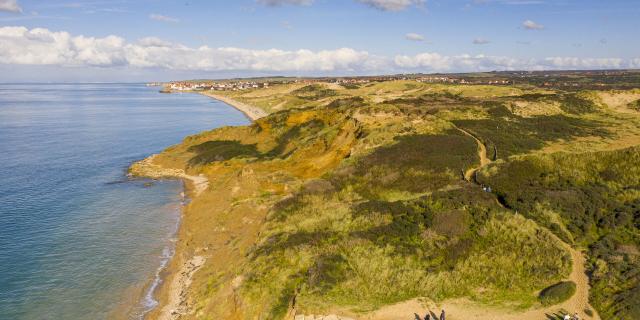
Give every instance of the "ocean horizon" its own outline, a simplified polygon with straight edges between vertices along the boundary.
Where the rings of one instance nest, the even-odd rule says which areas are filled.
[[[150,292],[159,270],[170,257],[181,210],[182,182],[170,180],[155,181],[127,178],[127,169],[130,164],[179,142],[188,135],[226,125],[243,125],[249,122],[241,112],[221,102],[196,94],[160,94],[157,87],[148,87],[140,83],[79,83],[0,84],[0,181],[0,274],[0,319],[108,319],[125,309],[128,317],[138,317],[155,304]]]

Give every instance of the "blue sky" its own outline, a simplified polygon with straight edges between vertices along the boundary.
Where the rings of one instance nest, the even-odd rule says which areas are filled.
[[[93,81],[115,81],[124,77],[137,80],[167,80],[173,77],[218,77],[277,74],[313,75],[370,74],[405,72],[442,72],[535,69],[640,68],[640,44],[637,39],[640,28],[640,2],[629,0],[558,0],[268,0],[212,1],[198,0],[164,1],[160,0],[60,1],[0,0],[0,81]]]

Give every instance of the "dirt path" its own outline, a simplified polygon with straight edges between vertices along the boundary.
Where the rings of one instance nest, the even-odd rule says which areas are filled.
[[[487,156],[487,150],[485,144],[476,137],[476,136],[465,130],[456,126],[453,126],[458,130],[467,136],[471,137],[475,140],[478,146],[478,155],[480,159],[480,164],[478,167],[472,168],[466,171],[464,175],[466,181],[472,182],[474,175],[478,170],[492,162]]]
[[[562,242],[566,249],[570,252],[573,262],[572,272],[566,280],[570,280],[576,283],[576,292],[572,298],[560,304],[548,307],[523,311],[516,311],[505,308],[486,306],[464,299],[448,300],[440,304],[425,302],[415,299],[386,307],[361,317],[361,319],[374,320],[414,319],[416,313],[423,317],[429,311],[434,315],[439,315],[442,309],[446,310],[448,320],[543,320],[560,319],[566,312],[573,313],[578,312],[581,319],[600,320],[599,314],[588,303],[589,289],[588,279],[584,266],[585,260],[583,254]],[[591,317],[585,314],[584,309],[590,310],[594,313]]]
[[[555,239],[570,253],[572,260],[572,271],[567,279],[576,283],[576,293],[568,300],[560,304],[553,306],[523,311],[516,311],[506,308],[486,306],[464,299],[458,299],[448,300],[440,304],[436,304],[432,302],[427,302],[416,299],[385,307],[364,316],[360,319],[374,320],[415,319],[416,314],[424,317],[428,310],[432,316],[439,316],[441,310],[446,310],[448,320],[545,320],[560,319],[567,312],[572,314],[577,312],[581,319],[600,320],[599,314],[590,306],[588,299],[590,287],[585,268],[585,259],[583,254],[552,234]],[[478,146],[478,155],[480,159],[480,165],[465,172],[465,179],[470,182],[475,183],[474,174],[479,170],[492,162],[487,156],[486,146],[475,136],[462,128],[454,127],[458,130],[475,140]],[[588,317],[584,310],[591,310],[594,314]]]
[[[541,320],[560,319],[567,311],[571,314],[578,313],[581,319],[588,319],[599,320],[600,318],[596,311],[590,305],[588,301],[589,289],[588,278],[585,271],[585,259],[582,253],[561,242],[565,248],[571,255],[573,262],[572,272],[567,279],[576,283],[576,292],[572,298],[560,304],[548,307],[537,309],[533,309],[522,312],[515,312],[507,309],[486,307],[463,300],[458,300],[448,301],[438,306],[446,310],[450,315],[447,319],[458,320],[489,319],[500,320]],[[593,316],[589,316],[583,311],[590,310],[593,312]]]

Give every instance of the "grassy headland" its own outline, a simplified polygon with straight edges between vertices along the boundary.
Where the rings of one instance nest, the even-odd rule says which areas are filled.
[[[569,92],[525,86],[455,85],[433,84],[409,80],[342,85],[334,83],[291,83],[250,90],[215,92],[227,98],[266,112],[250,126],[221,128],[191,136],[153,158],[153,165],[208,179],[208,188],[192,198],[185,211],[176,254],[159,294],[163,306],[154,311],[150,318],[173,319],[283,319],[298,314],[343,314],[357,319],[384,307],[417,298],[434,304],[462,298],[484,306],[504,308],[511,311],[548,310],[574,293],[557,286],[571,276],[576,260],[567,246],[586,251],[590,285],[590,302],[605,319],[634,319],[640,317],[640,264],[640,165],[640,114],[635,107],[637,91]],[[491,164],[480,166],[479,150],[484,150]],[[471,179],[465,179],[466,172],[476,172]],[[405,310],[408,316],[423,310]],[[487,193],[479,185],[492,187]]]

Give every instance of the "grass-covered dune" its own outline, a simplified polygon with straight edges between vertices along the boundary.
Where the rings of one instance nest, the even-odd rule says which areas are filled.
[[[640,232],[640,148],[633,147],[614,151],[574,154],[560,153],[516,158],[484,168],[479,176],[480,181],[493,187],[497,195],[506,207],[516,210],[547,227],[566,241],[588,248],[590,274],[593,288],[591,301],[605,319],[640,319],[640,251]]]
[[[391,304],[416,299],[437,303],[458,299],[517,312],[551,307],[572,297],[574,290],[563,285],[575,267],[567,246],[587,250],[591,303],[604,319],[638,319],[640,198],[640,114],[630,108],[611,107],[597,92],[568,93],[527,87],[443,85],[404,81],[344,85],[299,83],[225,94],[234,100],[263,108],[271,114],[245,127],[227,127],[191,136],[154,158],[154,164],[209,178],[209,188],[192,199],[185,212],[177,250],[166,284],[178,278],[181,265],[198,255],[207,260],[191,277],[189,289],[180,300],[183,319],[284,319],[296,314],[340,314],[358,318]],[[161,304],[171,299],[171,285],[164,285],[160,291]],[[491,163],[482,167],[479,152],[484,152]],[[163,312],[161,307],[150,316],[157,317]],[[480,185],[490,186],[492,192],[485,192]],[[466,172],[476,172],[470,180]]]

